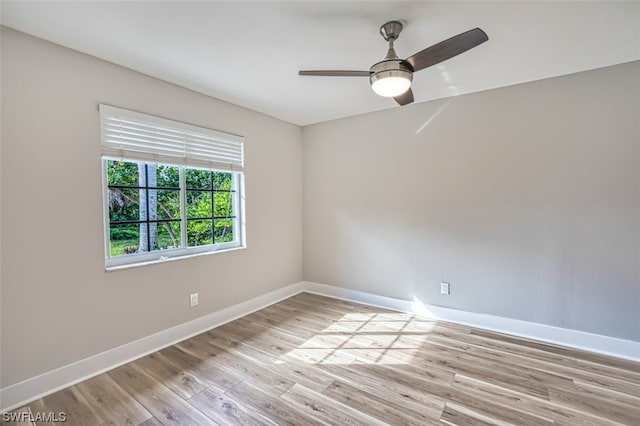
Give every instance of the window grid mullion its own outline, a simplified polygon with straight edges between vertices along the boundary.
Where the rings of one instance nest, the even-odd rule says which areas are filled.
[[[107,259],[111,259],[111,244],[110,231],[111,227],[110,223],[109,200],[108,175],[107,168],[108,160],[102,160],[102,169],[103,191],[103,211],[104,233],[104,238],[105,254]]]
[[[214,244],[216,243],[215,226],[215,198],[214,193],[215,195],[214,188],[214,172],[210,170],[211,191],[210,195],[211,211],[211,221],[212,243]]]
[[[180,204],[181,226],[181,248],[188,248],[187,237],[187,218],[186,181],[186,167],[179,167],[180,189]]]
[[[148,164],[146,163],[144,164],[145,178],[145,193],[146,205],[145,209],[146,213],[147,245],[147,252],[152,252],[151,243],[151,228],[149,223],[150,217],[149,188],[149,183]]]
[[[242,241],[243,237],[240,233],[242,228],[239,225],[238,214],[239,194],[238,187],[239,183],[238,179],[238,175],[232,173],[231,195],[231,199],[232,209],[230,213],[232,214],[232,227],[234,234],[234,238],[236,238],[240,241]]]

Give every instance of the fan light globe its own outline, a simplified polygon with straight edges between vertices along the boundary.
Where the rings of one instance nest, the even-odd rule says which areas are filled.
[[[395,97],[404,93],[410,89],[412,81],[412,74],[403,70],[399,70],[387,70],[376,73],[371,76],[371,86],[375,93],[384,97]]]

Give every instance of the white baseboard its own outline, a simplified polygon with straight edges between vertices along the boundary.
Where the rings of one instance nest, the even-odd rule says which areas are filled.
[[[154,334],[39,375],[1,389],[0,390],[0,412],[6,411],[20,407],[32,401],[132,361],[146,355],[263,308],[299,293],[304,290],[304,282],[299,282],[270,292],[246,301]]]
[[[304,282],[304,290],[307,292],[360,303],[399,311],[494,331],[540,341],[636,361],[640,361],[640,342],[632,341],[574,330],[491,315],[469,312],[431,305],[426,305],[417,300],[412,301],[383,296],[360,291],[310,282]]]

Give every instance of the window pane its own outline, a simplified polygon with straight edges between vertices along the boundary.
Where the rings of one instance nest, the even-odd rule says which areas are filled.
[[[236,177],[234,173],[185,168],[161,164],[127,161],[105,160],[107,184],[109,256],[122,259],[114,259],[116,265],[128,263],[127,255],[141,254],[140,260],[154,259],[165,250],[172,250],[165,255],[170,256],[187,253],[186,248],[226,243],[237,243],[238,231],[234,227],[239,219],[230,218],[243,213],[234,210],[237,194],[234,187]],[[186,218],[182,217],[182,199],[184,195]],[[185,189],[179,189],[182,182],[184,172]],[[157,253],[156,257],[142,255],[153,252]],[[186,226],[186,240],[181,239]]]
[[[140,232],[138,224],[130,224],[126,225],[111,225],[109,230],[110,244],[110,256],[118,256],[135,253],[138,251],[139,240]]]
[[[187,199],[187,218],[197,218],[210,217],[212,216],[211,203],[211,192],[199,191],[187,191],[186,197]]]
[[[224,190],[232,190],[232,173],[224,172],[213,172],[213,189]]]
[[[108,190],[109,218],[110,222],[119,221],[139,220],[139,191],[135,189],[122,189],[117,188]]]
[[[228,192],[214,192],[214,209],[216,217],[232,216],[233,214],[232,210],[233,204],[232,193]]]
[[[213,243],[212,232],[212,220],[189,220],[187,223],[188,247],[198,246],[211,244]]]
[[[129,162],[113,160],[107,160],[107,181],[108,185],[138,186],[138,164],[133,162]]]
[[[180,219],[180,194],[179,190],[157,190],[157,215],[159,219]]]
[[[233,241],[234,240],[233,225],[233,219],[216,219],[215,222],[215,242],[217,243]]]
[[[185,169],[186,187],[188,189],[211,189],[211,172],[207,170],[193,169],[187,168]]]
[[[171,187],[178,188],[180,184],[179,168],[174,166],[162,165],[157,165],[156,170],[156,187]]]
[[[157,248],[161,250],[165,249],[176,248],[180,247],[181,243],[181,235],[180,222],[162,222],[157,225],[158,237],[158,246]]]

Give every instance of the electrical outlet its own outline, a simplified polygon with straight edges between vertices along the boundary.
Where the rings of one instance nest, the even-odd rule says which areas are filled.
[[[190,307],[194,307],[198,305],[199,302],[198,297],[198,293],[194,293],[190,295]]]
[[[449,295],[450,293],[450,284],[446,282],[442,282],[441,285],[441,294]]]

